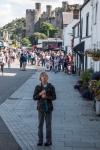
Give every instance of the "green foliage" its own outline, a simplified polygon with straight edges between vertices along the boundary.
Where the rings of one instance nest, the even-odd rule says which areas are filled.
[[[100,57],[100,50],[99,49],[97,50],[93,49],[95,50],[92,52],[92,57]]]
[[[88,50],[85,51],[86,56],[87,54],[91,54],[92,57],[100,57],[100,49],[95,50],[97,49],[92,50],[94,51]]]
[[[37,32],[36,32],[31,36],[30,35],[29,39],[32,45],[36,45],[38,43],[38,39],[47,39],[47,36],[44,34]]]
[[[49,37],[54,37],[55,33],[59,32],[58,31],[58,29],[53,28],[52,24],[44,22],[42,22],[40,28],[40,32],[43,33]]]
[[[81,94],[85,89],[88,89],[88,84],[89,83],[85,82],[81,85],[80,90]]]
[[[25,46],[31,46],[31,43],[29,39],[27,38],[23,38],[21,41],[22,45]]]
[[[14,40],[15,39],[15,35],[16,35],[16,39],[17,41],[18,37],[23,29],[24,30],[25,30],[26,24],[26,19],[24,18],[20,18],[22,19],[18,19],[14,20],[11,22],[7,24],[3,27],[3,29],[7,29],[9,33],[10,35],[11,33],[11,39]]]
[[[58,29],[52,28],[49,30],[49,37],[54,37],[55,33],[59,32],[58,31]]]
[[[86,56],[88,54],[92,54],[92,51],[90,50],[86,50],[85,52]]]
[[[93,72],[93,70],[91,69],[87,69],[89,70],[85,70],[80,73],[81,78],[83,82],[88,82],[90,79],[91,75]]]

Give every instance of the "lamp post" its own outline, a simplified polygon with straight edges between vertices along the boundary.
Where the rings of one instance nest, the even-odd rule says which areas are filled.
[[[16,22],[15,24],[15,48],[16,46]]]

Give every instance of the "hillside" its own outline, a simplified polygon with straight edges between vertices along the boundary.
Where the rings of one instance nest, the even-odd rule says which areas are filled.
[[[10,35],[11,33],[12,37],[11,35],[12,40],[13,40],[15,36],[15,32],[16,33],[16,37],[19,36],[19,35],[23,29],[24,31],[26,27],[26,19],[25,18],[21,18],[19,19],[13,20],[13,21],[7,24],[3,27],[3,29],[7,29]]]

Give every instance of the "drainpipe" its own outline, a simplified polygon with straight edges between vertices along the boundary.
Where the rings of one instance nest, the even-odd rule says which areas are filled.
[[[80,36],[79,43],[81,43],[81,38],[82,34],[81,29],[81,9],[80,11]]]

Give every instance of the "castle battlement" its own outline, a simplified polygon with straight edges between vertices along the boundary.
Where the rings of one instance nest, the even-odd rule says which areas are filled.
[[[27,9],[26,12],[26,36],[30,36],[31,35],[35,32],[39,31],[40,26],[42,22],[43,22],[51,23],[55,29],[56,28],[58,27],[59,31],[61,30],[62,26],[62,12],[71,12],[73,11],[74,13],[74,9],[79,9],[80,7],[81,6],[77,4],[69,5],[68,1],[62,1],[62,6],[57,8],[54,8],[56,9],[52,11],[52,5],[46,5],[46,12],[43,12],[41,15],[41,3],[35,3],[35,9]],[[75,11],[75,17],[78,18],[78,11]]]
[[[27,8],[26,13],[32,12],[35,12],[35,10],[33,9],[28,9]]]
[[[33,10],[35,9],[27,9],[26,11],[26,15],[29,14],[27,15],[31,14],[36,15],[40,14],[39,10],[37,9]]]

